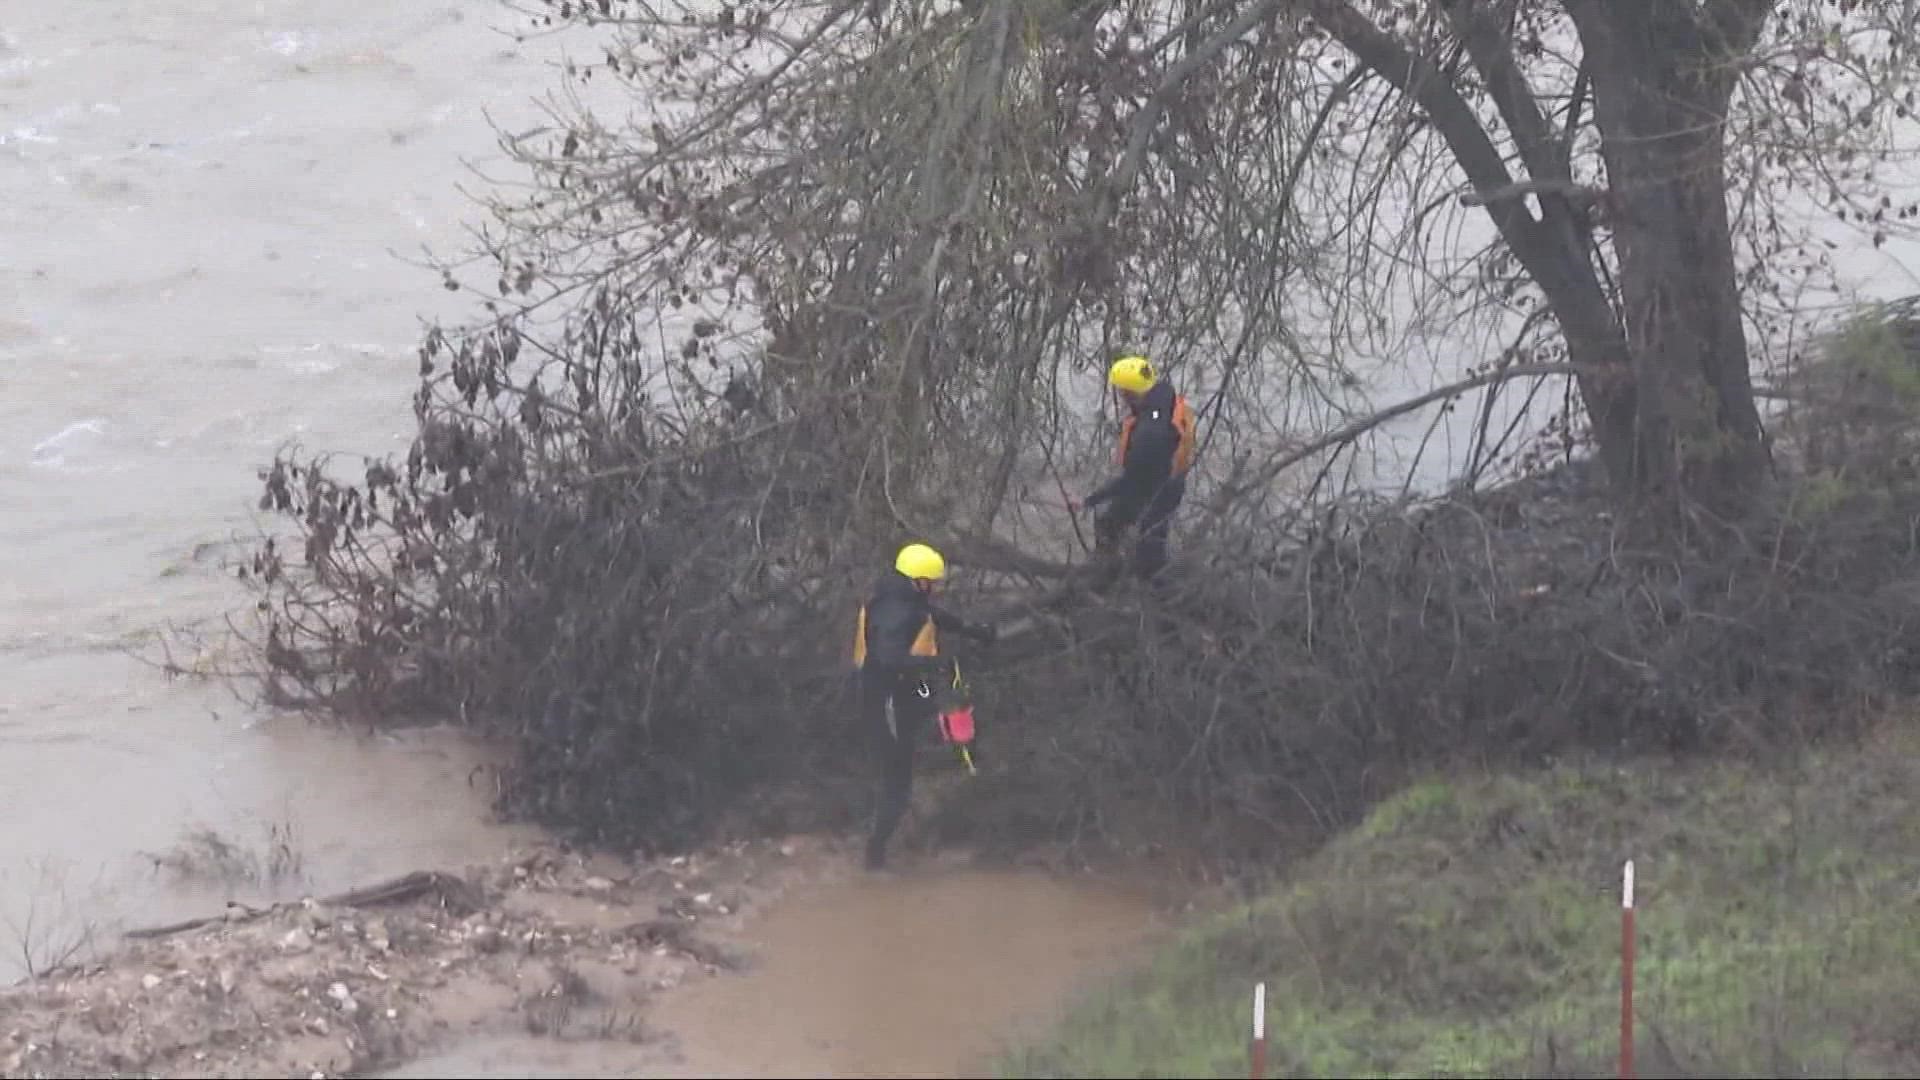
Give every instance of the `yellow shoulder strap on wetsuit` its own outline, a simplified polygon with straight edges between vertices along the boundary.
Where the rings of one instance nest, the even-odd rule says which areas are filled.
[[[937,634],[934,620],[930,616],[919,632],[910,650],[911,655],[921,657],[932,657],[938,655]]]

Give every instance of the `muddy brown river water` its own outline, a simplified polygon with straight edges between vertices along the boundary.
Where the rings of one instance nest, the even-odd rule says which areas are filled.
[[[920,865],[899,876],[836,875],[781,899],[767,914],[752,921],[742,944],[754,958],[748,970],[686,985],[660,996],[644,1015],[644,1024],[664,1037],[638,1048],[615,1042],[555,1042],[505,1037],[469,1040],[384,1075],[390,1077],[695,1077],[728,1076],[877,1077],[990,1075],[995,1054],[1024,1037],[1038,1034],[1074,1000],[1139,957],[1169,926],[1160,897],[1136,886],[1056,878],[1034,872]]]
[[[484,785],[466,784],[477,754],[445,733],[354,739],[253,712],[220,685],[168,681],[125,653],[168,625],[212,624],[246,602],[220,565],[230,540],[253,529],[254,471],[285,438],[348,451],[386,452],[409,430],[407,355],[422,317],[458,309],[400,256],[458,243],[470,206],[456,188],[470,159],[494,151],[483,108],[512,123],[547,85],[552,46],[513,49],[505,11],[487,3],[393,4],[363,0],[160,0],[132,5],[16,2],[0,6],[0,762],[0,935],[162,918],[205,906],[204,891],[172,887],[140,853],[166,851],[189,829],[206,828],[249,848],[291,828],[311,888],[490,853],[514,832],[485,824]],[[20,973],[18,949],[0,946],[0,979]]]

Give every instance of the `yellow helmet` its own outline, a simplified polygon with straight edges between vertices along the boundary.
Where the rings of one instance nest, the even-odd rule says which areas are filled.
[[[918,580],[943,580],[946,574],[945,561],[941,554],[927,545],[916,543],[902,547],[896,558],[895,569],[905,577]]]
[[[1117,389],[1137,394],[1144,394],[1156,384],[1157,376],[1151,364],[1145,356],[1129,355],[1117,359],[1111,366],[1108,377],[1109,384]]]

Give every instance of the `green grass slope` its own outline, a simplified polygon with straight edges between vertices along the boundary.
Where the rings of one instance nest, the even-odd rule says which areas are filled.
[[[1620,862],[1632,856],[1637,867],[1639,1075],[1920,1076],[1920,739],[1888,734],[1865,748],[1812,752],[1784,770],[1723,763],[1566,766],[1534,775],[1434,780],[1411,787],[1303,865],[1275,892],[1185,933],[1139,973],[1082,1003],[1049,1038],[1000,1062],[1007,1076],[1246,1076],[1252,983],[1268,981],[1270,1072],[1283,1076],[1491,1076],[1612,1075],[1617,1038]]]

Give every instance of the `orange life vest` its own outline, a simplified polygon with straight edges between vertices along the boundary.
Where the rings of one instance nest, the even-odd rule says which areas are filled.
[[[938,656],[937,634],[934,620],[929,616],[917,636],[910,649],[910,655],[924,657]],[[867,653],[867,608],[863,605],[858,611],[853,651],[853,662],[856,669],[863,669]]]
[[[1194,445],[1195,421],[1184,395],[1176,395],[1171,421],[1176,433],[1177,441],[1170,478],[1184,476],[1191,466]],[[1116,464],[1124,467],[1126,458],[1137,417],[1131,413],[1123,420],[1116,457]]]

